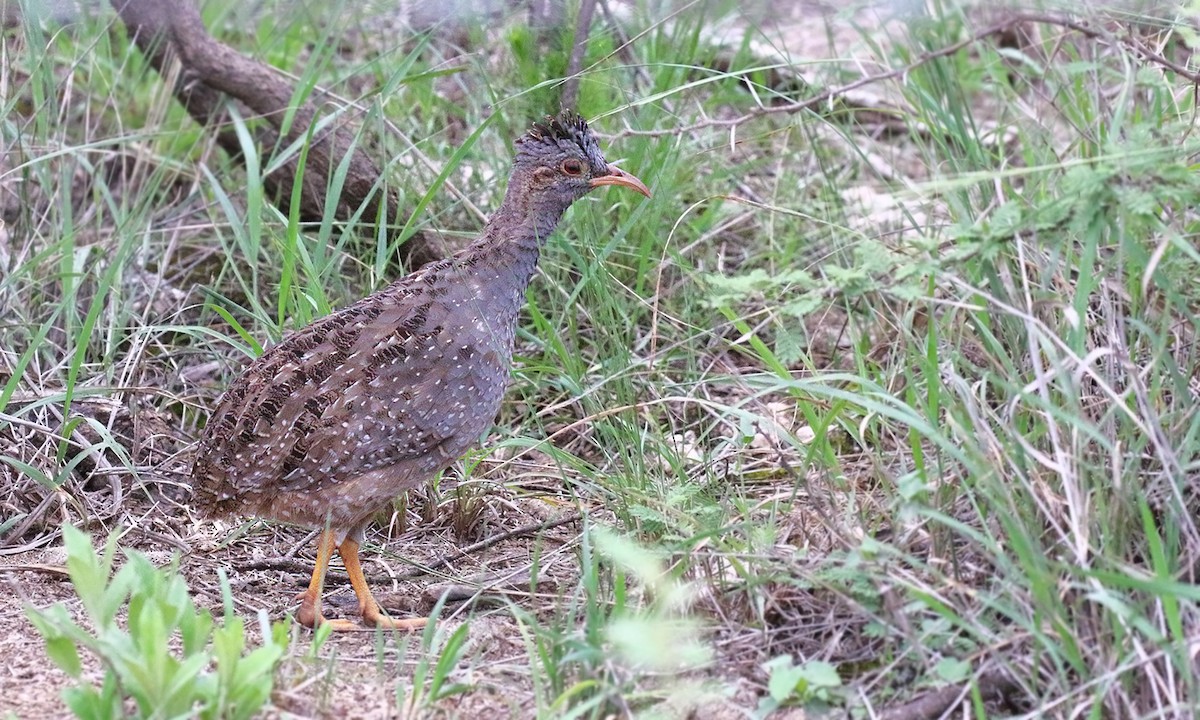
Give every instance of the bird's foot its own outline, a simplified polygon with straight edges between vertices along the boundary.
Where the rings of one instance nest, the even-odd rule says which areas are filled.
[[[426,626],[429,618],[414,618],[394,619],[384,614],[376,604],[372,603],[371,605],[361,608],[363,621],[368,626],[386,629],[412,631],[420,630]]]
[[[383,614],[376,604],[361,609],[363,624],[344,619],[327,619],[320,613],[320,604],[306,591],[296,597],[301,603],[295,617],[302,626],[315,630],[318,626],[329,625],[333,632],[369,632],[376,628],[411,631],[420,630],[427,624],[427,618],[394,619]]]
[[[320,613],[320,599],[315,597],[308,591],[300,593],[297,597],[301,604],[296,614],[296,620],[304,627],[314,630],[319,626],[329,624],[334,632],[360,631],[371,629],[362,626],[352,621],[340,619],[328,620]]]
[[[311,630],[316,630],[319,626],[330,625],[332,632],[367,632],[372,631],[373,627],[365,626],[348,619],[328,619],[321,615],[318,610],[303,602],[296,616],[296,620],[303,626]]]
[[[334,619],[332,620],[321,617],[318,621],[319,626],[330,625],[332,632],[372,632],[372,628],[359,624],[351,620],[341,619]],[[305,626],[315,630],[317,627]]]

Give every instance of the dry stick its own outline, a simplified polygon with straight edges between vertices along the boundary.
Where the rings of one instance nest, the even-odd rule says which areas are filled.
[[[411,580],[425,575],[454,561],[507,540],[552,529],[582,520],[582,513],[578,512],[557,519],[523,526],[492,536],[461,549],[456,549],[456,554],[448,555],[398,575],[368,575],[368,579],[375,581]],[[289,570],[297,572],[311,572],[311,563],[289,558],[270,558],[237,565],[240,570]],[[329,576],[333,578],[340,577],[340,573],[330,571]]]
[[[69,579],[69,572],[66,566],[39,564],[24,564],[0,565],[0,573],[12,573],[25,572],[40,573],[52,575],[66,579]]]
[[[1020,13],[984,29],[963,40],[939,49],[921,54],[918,58],[902,67],[878,74],[866,76],[847,84],[827,89],[805,100],[784,105],[759,107],[736,118],[724,119],[712,118],[686,126],[670,129],[641,131],[628,129],[615,133],[613,137],[633,136],[652,137],[675,136],[712,127],[737,127],[757,117],[773,114],[799,112],[865,86],[900,77],[936,59],[951,55],[987,37],[1009,31],[1016,25],[1027,22],[1052,25],[1072,30],[1090,38],[1110,38],[1150,61],[1174,72],[1196,85],[1200,85],[1200,73],[1190,71],[1152,51],[1130,35],[1122,38],[1113,37],[1108,31],[1068,18],[1036,13]]]
[[[516,528],[485,539],[461,549],[457,549],[457,554],[451,557],[443,557],[422,568],[414,569],[396,577],[396,579],[412,579],[426,574],[430,571],[448,565],[451,561],[468,556],[472,553],[482,550],[509,539],[545,531],[582,520],[582,512],[577,512],[557,519],[528,525]]]
[[[193,0],[109,0],[135,43],[163,78],[171,77],[173,59],[179,61],[183,69],[173,94],[197,122],[205,126],[225,126],[217,131],[217,143],[232,157],[240,159],[243,151],[236,132],[228,127],[227,103],[232,99],[246,111],[242,114],[262,118],[269,124],[255,129],[256,139],[264,155],[303,141],[323,114],[310,100],[293,105],[294,88],[271,68],[241,54],[209,36]],[[363,206],[362,220],[367,227],[375,222],[382,211],[390,223],[399,216],[399,198],[393,189],[380,187],[381,172],[372,160],[355,145],[355,133],[345,117],[326,118],[325,128],[313,133],[304,168],[299,167],[299,155],[290,158],[262,180],[269,197],[286,213],[296,179],[300,176],[301,220],[318,222],[326,216],[325,195],[338,165],[348,156],[345,178],[334,212],[336,218],[347,221]],[[440,256],[424,236],[418,232],[400,248],[409,266],[417,266]]]

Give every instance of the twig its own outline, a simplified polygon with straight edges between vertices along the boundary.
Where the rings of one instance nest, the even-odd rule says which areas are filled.
[[[414,570],[399,577],[403,579],[411,579],[444,566],[457,559],[507,540],[529,534],[534,534],[582,520],[582,513],[577,512],[559,519],[519,527],[482,540],[458,551],[457,555],[450,557],[444,557],[418,570]]]
[[[345,173],[340,195],[333,198],[332,216],[347,221],[361,211],[363,225],[370,225],[383,213],[391,224],[402,214],[396,189],[380,185],[381,171],[360,145],[346,113],[326,111],[319,96],[295,102],[296,89],[269,66],[242,54],[213,38],[205,27],[195,0],[109,0],[134,42],[164,80],[173,80],[175,97],[199,124],[216,128],[216,141],[231,157],[244,162],[242,141],[230,124],[229,100],[243,112],[267,121],[253,132],[265,157],[275,148],[306,144],[305,167],[300,167],[300,154],[289,157],[261,179],[269,197],[287,215],[294,187],[299,184],[299,208],[302,221],[322,221],[326,216],[327,190],[336,172]],[[415,233],[399,250],[413,267],[441,257],[423,233]],[[183,70],[175,70],[175,60]]]
[[[38,564],[15,564],[11,565],[0,565],[0,572],[14,573],[19,572],[30,572],[47,574],[65,578],[69,577],[69,572],[65,566]]]

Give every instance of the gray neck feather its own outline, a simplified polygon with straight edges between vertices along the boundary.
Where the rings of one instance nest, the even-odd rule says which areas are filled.
[[[519,173],[514,173],[502,204],[489,219],[480,237],[463,253],[470,257],[474,272],[493,279],[489,284],[488,291],[497,293],[493,301],[498,301],[515,316],[515,312],[524,302],[524,294],[534,274],[542,246],[553,232],[569,204],[550,194],[532,195],[523,189],[528,187]]]

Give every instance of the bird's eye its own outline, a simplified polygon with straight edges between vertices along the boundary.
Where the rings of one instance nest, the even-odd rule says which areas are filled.
[[[563,162],[561,167],[563,172],[568,175],[577,176],[582,174],[583,170],[583,166],[581,162],[575,159],[568,159]]]

